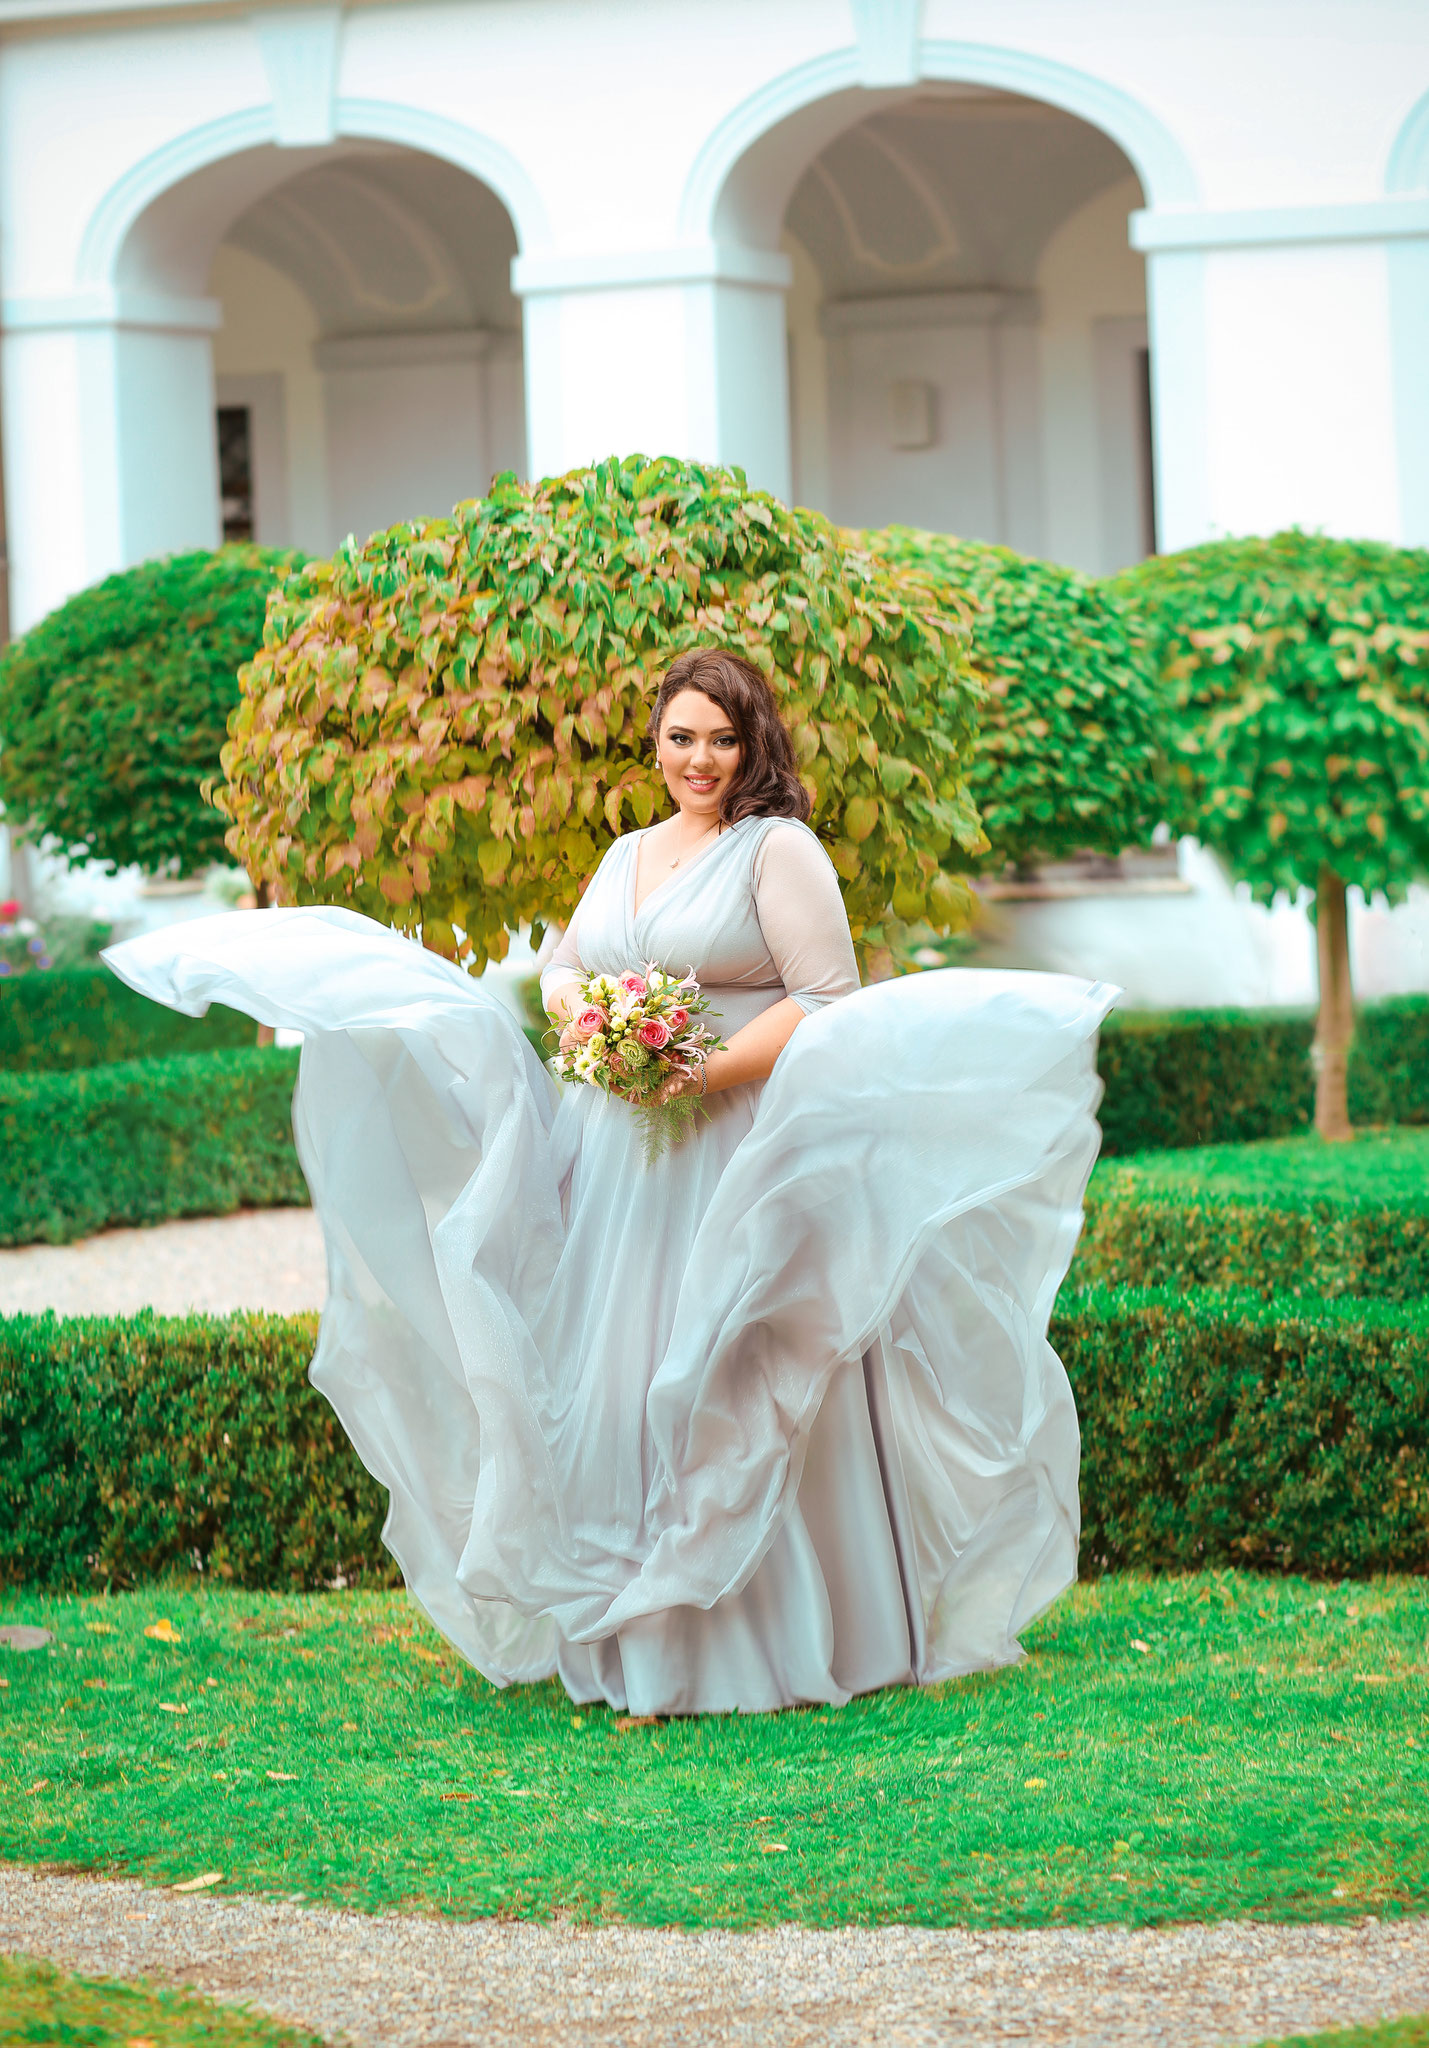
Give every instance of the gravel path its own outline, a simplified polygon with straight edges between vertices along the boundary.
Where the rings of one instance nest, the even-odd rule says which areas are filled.
[[[360,1915],[211,1893],[185,1896],[109,1881],[0,1868],[0,1951],[34,1953],[72,1970],[173,1980],[225,1999],[250,2001],[291,2022],[379,2048],[790,2048],[860,2048],[874,2038],[889,2048],[977,2048],[1024,2039],[1044,2048],[1210,2048],[1429,2008],[1429,1921],[1290,1927],[1237,1923],[1132,1932],[1110,1928],[978,1933],[901,1928],[700,1933]]]
[[[0,1249],[0,1314],[54,1309],[63,1314],[128,1314],[146,1306],[175,1315],[198,1309],[216,1314],[251,1308],[283,1313],[321,1308],[326,1295],[326,1270],[320,1229],[312,1211],[304,1207],[240,1212],[227,1216],[172,1221],[147,1228],[111,1230],[71,1245],[34,1245]]]

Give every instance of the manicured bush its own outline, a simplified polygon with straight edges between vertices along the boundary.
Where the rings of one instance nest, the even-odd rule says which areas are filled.
[[[895,525],[863,536],[875,553],[927,579],[940,599],[975,598],[972,661],[986,689],[969,781],[991,847],[974,861],[953,848],[949,862],[991,871],[1066,859],[1086,850],[1112,854],[1147,843],[1165,814],[1164,693],[1139,620],[1105,588],[1074,570],[1018,555],[1008,548]]]
[[[1072,1273],[1077,1283],[1149,1286],[1169,1284],[1320,1298],[1354,1297],[1398,1302],[1419,1301],[1429,1295],[1429,1216],[1394,1211],[1287,1210],[1208,1196],[1177,1200],[1105,1184],[1089,1198],[1086,1225]]]
[[[618,830],[665,813],[669,797],[642,740],[657,678],[679,651],[714,642],[757,662],[776,690],[841,881],[856,939],[877,943],[885,911],[945,930],[965,917],[967,897],[938,864],[952,839],[971,850],[982,842],[965,779],[978,693],[967,661],[968,609],[953,592],[937,600],[820,517],[750,489],[741,472],[634,456],[531,486],[500,477],[487,498],[457,507],[453,517],[398,527],[294,575],[270,604],[262,651],[249,663],[214,799],[232,820],[229,850],[283,902],[341,902],[397,925],[474,969],[506,954],[508,927],[570,917],[580,886]]]
[[[329,1405],[307,1382],[317,1319],[258,1316],[160,1318],[147,1313],[132,1319],[0,1318],[0,1584],[123,1585],[194,1567],[238,1586],[316,1587],[340,1577],[392,1583],[397,1575],[379,1540],[386,1498],[364,1471]]]
[[[239,1207],[302,1203],[308,1200],[291,1137],[290,1106],[298,1062],[297,1052],[254,1049],[121,1062],[68,1073],[0,1073],[0,1244],[68,1241],[112,1225],[149,1223],[183,1215],[224,1213]]]
[[[1313,1121],[1315,1084],[1311,1056],[1315,1026],[1308,1012],[1224,1011],[1113,1013],[1101,1036],[1098,1065],[1106,1090],[1100,1113],[1106,1154],[1274,1137],[1308,1129]],[[1351,1051],[1348,1089],[1352,1114],[1360,1123],[1429,1123],[1429,997],[1395,998],[1363,1010]]]
[[[69,857],[193,873],[223,858],[223,821],[203,802],[199,784],[217,769],[229,715],[238,700],[238,669],[261,642],[266,595],[296,556],[243,545],[143,562],[77,594],[0,654],[0,791],[10,822],[30,836],[53,834]]]
[[[0,987],[0,1070],[67,1070],[196,1050],[213,1051],[252,1044],[253,1026],[249,1019],[215,1004],[202,1019],[187,1017],[136,993],[97,963],[20,976]]]
[[[1083,1423],[1083,1570],[1238,1565],[1340,1575],[1429,1568],[1429,1318],[1421,1307],[1253,1298],[1180,1289],[1064,1291],[1050,1333],[1071,1374]],[[313,1319],[142,1317],[129,1320],[0,1319],[0,1582],[63,1586],[134,1582],[195,1565],[240,1585],[302,1587],[355,1576],[393,1577],[379,1538],[385,1503],[305,1375],[314,1340]]]
[[[1220,541],[1143,562],[1107,586],[1139,613],[1171,698],[1168,742],[1183,791],[1180,822],[1218,850],[1261,900],[1303,888],[1315,891],[1321,993],[1316,1121],[1325,1136],[1342,1136],[1349,1126],[1345,1066],[1353,1025],[1345,891],[1351,883],[1399,900],[1412,879],[1429,871],[1429,552],[1294,532]]]
[[[1274,1300],[1173,1288],[1141,1291],[1129,1288],[1063,1292],[1051,1335],[1069,1370],[1083,1424],[1083,1569],[1170,1569],[1230,1565],[1337,1575],[1429,1570],[1429,1314],[1422,1305]]]

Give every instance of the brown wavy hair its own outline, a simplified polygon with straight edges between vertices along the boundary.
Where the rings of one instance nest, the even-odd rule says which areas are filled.
[[[693,649],[676,658],[662,678],[647,727],[647,741],[654,747],[669,703],[682,692],[693,688],[724,710],[735,730],[741,749],[740,769],[721,801],[720,822],[730,826],[749,816],[785,816],[808,823],[812,802],[800,779],[794,750],[771,687],[758,668],[742,657],[711,646]]]

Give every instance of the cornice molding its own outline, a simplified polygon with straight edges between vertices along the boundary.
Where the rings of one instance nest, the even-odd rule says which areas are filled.
[[[1142,210],[1130,215],[1131,246],[1145,253],[1204,251],[1367,240],[1383,241],[1429,236],[1429,194],[1392,196],[1361,201],[1246,209]]]

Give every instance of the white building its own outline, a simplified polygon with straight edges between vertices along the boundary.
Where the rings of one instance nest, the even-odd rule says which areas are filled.
[[[238,532],[314,550],[479,493],[503,466],[539,474],[635,448],[742,463],[753,480],[856,525],[900,519],[996,540],[1098,571],[1214,535],[1300,525],[1429,543],[1429,9],[1424,0],[379,0],[247,8],[222,0],[0,0],[0,391],[13,627],[23,629],[76,587],[142,557]]]

